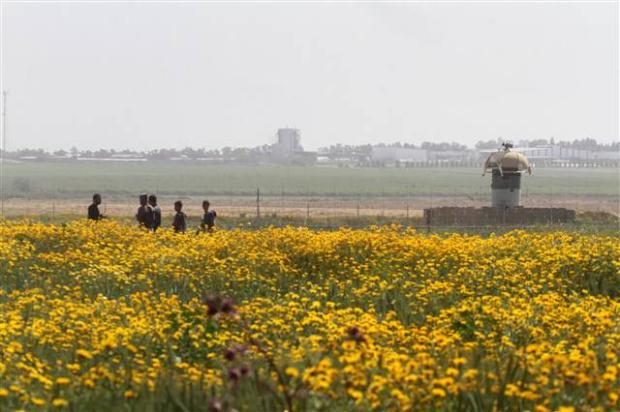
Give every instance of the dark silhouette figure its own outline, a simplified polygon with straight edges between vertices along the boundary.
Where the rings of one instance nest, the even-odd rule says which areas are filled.
[[[102,202],[102,198],[100,194],[96,193],[93,196],[92,200],[93,200],[92,204],[88,207],[88,219],[97,221],[102,219],[106,217],[102,214],[101,214],[99,210],[99,206]]]
[[[172,225],[176,233],[184,233],[186,229],[186,214],[182,211],[183,205],[180,200],[174,203],[174,208],[176,213]]]
[[[147,194],[141,194],[139,197],[140,205],[137,211],[136,218],[139,225],[150,230],[153,225],[153,211],[151,206],[147,202]]]
[[[201,229],[204,231],[212,232],[214,228],[215,224],[215,220],[217,216],[215,210],[209,210],[210,204],[209,200],[204,200],[202,204],[203,209],[204,213],[203,218],[201,222]]]
[[[153,220],[151,228],[154,232],[155,231],[160,227],[161,227],[161,209],[157,203],[157,196],[153,194],[151,194],[148,198],[148,203],[151,207],[152,208]]]

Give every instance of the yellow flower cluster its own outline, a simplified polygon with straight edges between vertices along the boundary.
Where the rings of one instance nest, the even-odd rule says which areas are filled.
[[[166,230],[150,233],[117,222],[74,222],[64,225],[17,222],[0,224],[0,410],[230,410],[521,410],[542,411],[620,409],[620,237],[578,233],[514,231],[501,236],[427,235],[395,226],[362,230],[313,231],[301,228],[220,231],[210,234],[176,234]]]

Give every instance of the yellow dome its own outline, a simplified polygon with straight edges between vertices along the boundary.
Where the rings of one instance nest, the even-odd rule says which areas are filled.
[[[491,154],[487,159],[484,166],[484,173],[491,168],[491,170],[498,169],[502,175],[504,171],[527,171],[531,175],[531,168],[528,160],[525,155],[519,152],[511,150],[507,148]]]

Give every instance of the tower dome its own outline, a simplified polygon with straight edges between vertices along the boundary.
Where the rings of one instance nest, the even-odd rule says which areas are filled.
[[[509,143],[503,143],[503,148],[489,155],[484,165],[483,177],[489,169],[492,173],[492,207],[508,208],[520,206],[520,198],[521,176],[525,170],[531,175],[531,167],[526,156],[519,152],[513,149],[513,145]]]

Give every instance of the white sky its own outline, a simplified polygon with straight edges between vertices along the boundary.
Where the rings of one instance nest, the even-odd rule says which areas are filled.
[[[458,141],[472,146],[477,140],[503,137],[515,140],[555,136],[558,140],[591,137],[608,142],[618,140],[618,3],[534,3],[286,4],[148,4],[2,3],[2,88],[8,90],[7,149],[29,147],[56,148],[127,148],[255,146],[272,142],[277,127],[294,126],[301,129],[303,146],[310,150],[333,143],[356,144],[382,142]]]

